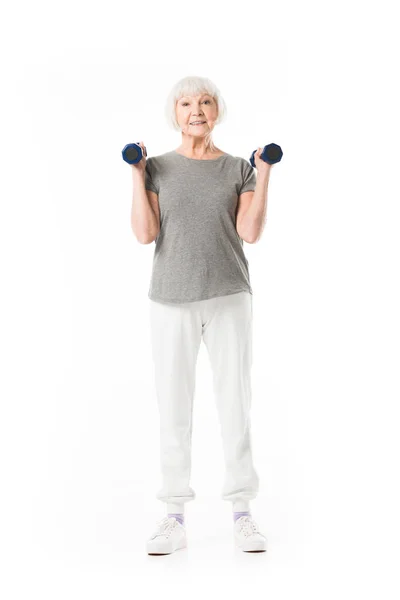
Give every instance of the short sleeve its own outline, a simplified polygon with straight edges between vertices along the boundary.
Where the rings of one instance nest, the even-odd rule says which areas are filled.
[[[238,196],[245,192],[250,191],[254,191],[256,186],[256,176],[255,171],[251,164],[243,159],[241,161],[241,183],[239,186]]]
[[[145,189],[152,191],[158,194],[159,192],[154,171],[154,166],[153,166],[151,157],[146,160],[145,175]]]

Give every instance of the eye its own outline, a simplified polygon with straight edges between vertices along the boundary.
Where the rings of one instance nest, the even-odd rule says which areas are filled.
[[[188,102],[184,102],[183,104],[182,102],[182,106],[186,106],[184,105],[188,104]],[[204,100],[204,104],[206,102],[211,103],[211,101],[210,100],[206,100],[205,102]]]

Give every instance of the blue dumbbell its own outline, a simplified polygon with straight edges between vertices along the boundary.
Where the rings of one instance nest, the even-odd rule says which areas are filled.
[[[270,164],[274,164],[280,161],[282,157],[283,153],[281,147],[274,143],[272,143],[265,146],[260,156],[261,159]],[[250,158],[250,162],[253,168],[255,168],[254,156],[257,150],[254,150]]]
[[[125,146],[122,151],[122,156],[123,160],[130,164],[134,164],[138,163],[142,159],[143,155],[141,146],[137,143],[132,143]],[[145,156],[147,156],[147,150],[145,146]]]

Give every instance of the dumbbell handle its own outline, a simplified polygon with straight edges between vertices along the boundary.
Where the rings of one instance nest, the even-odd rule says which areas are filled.
[[[139,143],[132,143],[128,144],[123,148],[122,152],[122,156],[123,160],[130,164],[137,164],[141,160],[143,156],[142,149]],[[147,150],[145,146],[145,156],[147,156]]]
[[[262,152],[260,158],[269,164],[274,164],[280,161],[283,155],[281,147],[274,143],[272,143],[265,146],[264,147]],[[257,151],[258,150],[254,150],[250,158],[251,165],[255,168],[254,156]]]

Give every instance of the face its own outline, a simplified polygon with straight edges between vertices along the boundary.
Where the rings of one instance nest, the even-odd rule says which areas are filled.
[[[176,104],[176,117],[181,130],[185,134],[199,137],[203,137],[209,134],[214,127],[218,114],[218,110],[217,105],[213,97],[207,94],[203,94],[196,96],[184,96],[180,98]],[[191,125],[196,121],[201,121],[205,123],[199,125]]]

